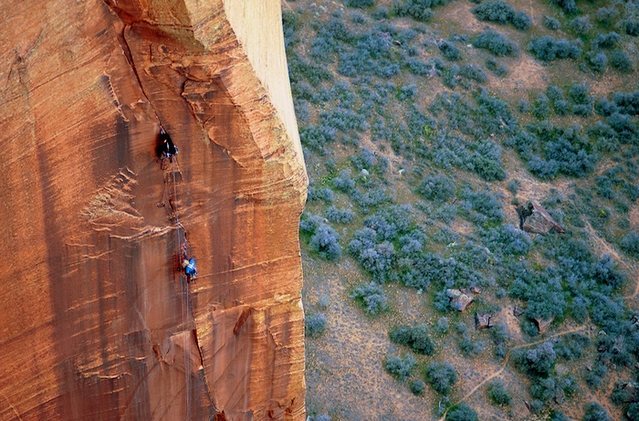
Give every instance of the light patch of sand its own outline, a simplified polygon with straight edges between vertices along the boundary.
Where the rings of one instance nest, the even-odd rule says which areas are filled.
[[[509,72],[508,76],[502,79],[498,78],[491,78],[491,88],[510,95],[514,92],[518,92],[532,90],[542,90],[546,88],[548,78],[547,69],[529,55],[522,52],[520,57],[512,64],[505,63],[509,66]]]
[[[455,22],[459,28],[469,32],[478,32],[486,26],[484,22],[480,22],[474,15],[471,10],[475,5],[469,2],[453,2],[446,6],[438,9],[437,13],[441,14],[441,16],[447,16],[449,22]]]

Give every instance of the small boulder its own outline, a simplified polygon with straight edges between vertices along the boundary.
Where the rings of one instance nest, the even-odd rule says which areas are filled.
[[[493,319],[492,321],[493,317],[491,314],[485,314],[475,313],[475,326],[477,330],[485,329],[490,328],[494,326]]]
[[[639,383],[631,381],[621,383],[619,386],[616,386],[625,393],[619,394],[621,399],[624,404],[631,403],[639,396]]]
[[[540,319],[534,318],[536,319],[533,319],[539,331],[539,333],[544,334],[547,329],[549,325],[553,322],[554,318],[546,319]]]
[[[466,294],[466,292],[458,289],[447,289],[446,292],[447,297],[449,298],[451,307],[456,310],[462,312],[473,302],[474,298]]]
[[[516,210],[519,217],[519,228],[530,233],[547,234],[551,232],[564,233],[565,229],[555,221],[543,207],[538,203],[530,200],[526,205],[517,207]]]

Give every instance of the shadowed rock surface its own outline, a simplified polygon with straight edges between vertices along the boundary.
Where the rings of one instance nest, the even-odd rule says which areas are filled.
[[[304,351],[298,223],[306,192],[306,177],[289,88],[278,1],[82,1],[11,1],[2,8],[0,90],[4,182],[0,194],[0,214],[3,220],[0,250],[6,261],[0,270],[0,347],[0,419],[234,419],[304,419]],[[165,128],[179,147],[178,161],[160,166],[154,153],[160,126]],[[180,250],[184,246],[198,260],[199,277],[190,285],[177,269]]]
[[[565,229],[554,220],[546,210],[546,209],[537,202],[531,201],[525,206],[521,206],[516,209],[520,219],[520,229],[532,233],[543,234],[547,234],[551,232],[564,233]]]
[[[468,295],[465,290],[451,289],[446,289],[446,294],[449,299],[450,305],[452,308],[460,312],[465,310],[474,300],[473,296]]]

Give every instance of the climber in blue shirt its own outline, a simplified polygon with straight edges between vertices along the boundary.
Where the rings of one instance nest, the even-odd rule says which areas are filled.
[[[182,263],[182,267],[188,279],[189,282],[197,276],[196,262],[194,258],[188,258],[188,259],[185,257]]]

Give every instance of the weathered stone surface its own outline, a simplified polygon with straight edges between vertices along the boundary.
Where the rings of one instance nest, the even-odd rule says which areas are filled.
[[[551,324],[554,320],[554,318],[549,318],[551,319],[533,319],[534,322],[538,329],[540,333],[545,333],[547,329]]]
[[[520,219],[520,228],[528,232],[542,234],[547,234],[551,232],[564,233],[565,231],[563,227],[557,223],[539,203],[532,201],[525,206],[521,206],[516,209]]]
[[[305,199],[306,177],[290,94],[278,0],[231,0],[49,1],[23,0],[4,3],[0,33],[0,93],[4,181],[0,194],[0,250],[6,259],[0,270],[0,346],[0,419],[170,419],[304,419],[304,360],[298,220]],[[160,124],[180,147],[179,161],[162,169],[154,154]],[[199,278],[189,286],[177,270],[179,250],[188,238],[189,251],[198,259]]]
[[[493,315],[489,314],[485,314],[475,313],[475,327],[479,330],[493,327],[494,325],[493,319]]]
[[[452,308],[458,311],[463,311],[473,302],[474,298],[468,295],[467,295],[466,291],[457,289],[447,289],[446,294],[450,301],[450,304]]]

